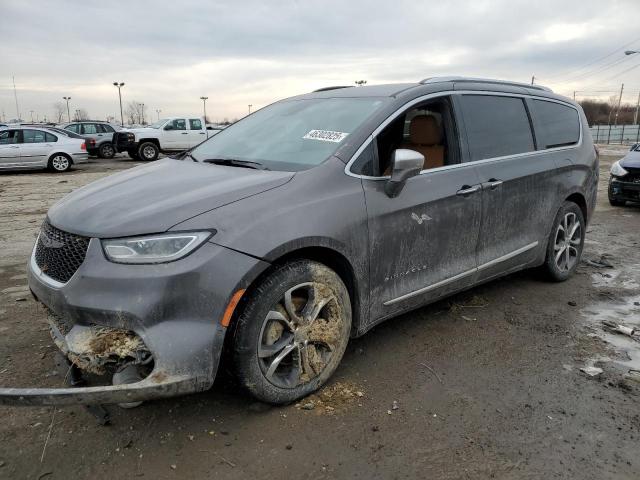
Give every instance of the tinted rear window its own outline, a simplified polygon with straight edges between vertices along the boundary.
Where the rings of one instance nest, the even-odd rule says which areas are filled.
[[[534,151],[534,144],[530,124],[524,102],[522,98],[485,95],[463,95],[461,99],[462,109],[472,161],[517,154]]]
[[[540,148],[551,148],[563,146],[572,145],[578,142],[580,134],[580,127],[578,113],[574,108],[558,103],[540,100],[532,100],[533,108],[532,114],[536,121],[536,131]]]

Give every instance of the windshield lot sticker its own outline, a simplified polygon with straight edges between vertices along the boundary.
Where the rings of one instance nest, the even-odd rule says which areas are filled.
[[[310,130],[302,139],[311,139],[330,142],[338,143],[348,136],[348,133],[334,131],[320,130]]]

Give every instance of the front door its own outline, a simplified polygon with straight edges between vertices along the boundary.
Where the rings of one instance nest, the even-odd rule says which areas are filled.
[[[164,128],[163,135],[163,148],[169,150],[183,150],[188,148],[189,143],[186,119],[174,119],[167,123]]]
[[[410,178],[399,195],[393,199],[384,192],[385,179],[362,179],[368,215],[370,260],[371,305],[370,322],[374,323],[401,311],[421,305],[471,284],[476,270],[476,247],[481,223],[482,201],[480,182],[474,165],[461,163],[458,136],[449,99],[445,97],[407,111],[380,133],[373,142],[378,156],[378,172],[388,173],[386,156],[396,148],[412,149],[425,155],[425,168],[420,175]]]
[[[7,168],[19,164],[20,160],[20,149],[18,143],[18,139],[19,135],[17,130],[0,130],[0,168]]]

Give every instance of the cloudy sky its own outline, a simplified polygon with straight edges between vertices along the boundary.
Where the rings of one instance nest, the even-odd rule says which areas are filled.
[[[21,117],[53,115],[53,103],[71,95],[71,109],[84,108],[93,119],[119,115],[116,81],[124,81],[123,102],[144,102],[147,113],[156,118],[155,109],[162,109],[161,116],[201,113],[201,96],[208,96],[207,113],[214,121],[246,115],[249,103],[256,109],[275,100],[330,85],[348,85],[361,78],[373,83],[415,81],[434,75],[472,75],[528,82],[534,74],[538,81],[561,93],[580,97],[609,96],[625,82],[625,101],[635,103],[640,85],[640,54],[624,56],[624,49],[640,49],[640,31],[636,27],[640,9],[639,0],[477,0],[403,1],[326,0],[140,1],[20,1],[0,0],[0,107],[6,119],[17,117],[11,76],[15,77]]]

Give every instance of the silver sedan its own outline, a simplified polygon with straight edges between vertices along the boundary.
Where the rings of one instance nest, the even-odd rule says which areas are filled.
[[[0,170],[11,169],[40,169],[47,168],[54,172],[64,172],[70,169],[73,164],[87,162],[88,158],[85,139],[71,138],[53,130],[32,126],[17,126],[0,129]]]

